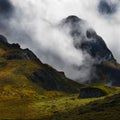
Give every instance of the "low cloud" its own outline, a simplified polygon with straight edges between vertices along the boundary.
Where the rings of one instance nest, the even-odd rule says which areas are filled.
[[[13,14],[14,8],[12,4],[9,0],[0,0],[0,17],[5,17],[6,18],[7,17],[8,18]]]
[[[79,50],[75,49],[73,42],[73,38],[63,30],[58,27],[62,20],[70,15],[75,15],[87,21],[96,31],[99,35],[103,37],[108,46],[111,50],[116,58],[120,62],[120,51],[119,47],[120,43],[120,34],[119,36],[120,28],[120,23],[119,14],[120,16],[119,7],[119,3],[117,8],[112,15],[105,15],[99,13],[99,5],[101,0],[51,0],[53,1],[47,0],[18,0],[20,1],[14,0],[2,0],[7,2],[5,4],[9,7],[4,7],[0,6],[0,9],[3,9],[3,12],[1,12],[1,16],[7,14],[8,17],[1,18],[3,22],[0,22],[0,32],[6,36],[7,36],[10,42],[16,42],[20,43],[23,48],[27,47],[34,51],[38,55],[40,59],[43,63],[47,63],[55,68],[60,71],[64,71],[66,75],[70,78],[78,80],[82,82],[89,79],[91,74],[92,69],[93,59],[87,54],[86,54]],[[84,66],[78,70],[72,66]],[[109,0],[114,4],[120,1],[116,0]]]
[[[98,5],[98,10],[101,15],[108,15],[108,16],[116,13],[118,9],[119,5],[118,7],[118,3],[119,1],[103,0],[100,0],[99,4]]]

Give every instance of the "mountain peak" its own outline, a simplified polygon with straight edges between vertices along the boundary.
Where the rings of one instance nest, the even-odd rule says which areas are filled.
[[[73,39],[73,42],[76,49],[79,49],[83,51],[86,51],[88,54],[99,62],[106,61],[117,61],[114,58],[112,53],[108,48],[104,40],[98,35],[97,34],[93,28],[89,26],[87,22],[76,16],[72,15],[70,16],[68,16],[65,20],[64,18],[63,26],[68,27],[69,27],[70,31],[70,34]]]
[[[74,15],[70,15],[72,16],[69,16],[65,19],[66,23],[73,23],[80,22],[82,20],[80,18]]]
[[[71,37],[72,38],[74,47],[81,52],[84,52],[82,53],[90,56],[90,57],[85,59],[85,64],[81,66],[76,66],[76,68],[82,68],[86,67],[88,62],[88,67],[90,67],[89,64],[90,63],[94,69],[95,70],[94,73],[91,71],[90,70],[90,74],[91,79],[90,77],[87,81],[86,79],[86,83],[100,83],[107,84],[111,83],[111,85],[120,85],[120,78],[119,73],[120,75],[120,69],[119,69],[120,65],[117,62],[109,48],[107,46],[103,38],[98,35],[95,30],[91,27],[90,26],[86,21],[81,19],[76,16],[69,16],[63,20],[62,23],[61,28],[62,26],[63,30],[66,29],[67,29],[67,35],[68,33]],[[91,63],[91,59],[92,57],[93,63]],[[77,70],[81,72],[80,69]],[[117,67],[118,65],[119,67]]]

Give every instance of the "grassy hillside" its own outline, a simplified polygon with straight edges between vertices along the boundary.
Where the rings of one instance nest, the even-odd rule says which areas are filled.
[[[109,118],[112,120],[117,120],[117,118],[112,116],[114,114],[119,116],[119,112],[120,88],[118,87],[108,87],[103,85],[97,84],[86,86],[81,85],[71,80],[67,79],[63,73],[57,71],[48,65],[41,63],[39,59],[28,49],[21,49],[18,44],[11,44],[7,43],[7,42],[3,36],[0,36],[0,119],[8,119],[12,120],[19,119],[28,119],[51,120],[85,120],[87,119],[94,120],[98,118],[97,120],[105,119],[106,120]],[[85,99],[79,98],[80,89],[87,88],[89,87],[92,88],[97,88],[107,93],[104,97],[96,98],[91,98]],[[115,67],[112,64],[111,67]],[[110,110],[111,114],[108,113]]]
[[[56,98],[54,97],[59,98],[64,96],[68,96],[69,94],[78,93],[81,85],[65,77],[64,73],[60,72],[57,71],[48,65],[41,63],[41,61],[28,49],[21,49],[19,45],[20,44],[9,44],[6,39],[5,37],[0,35],[0,119],[5,119],[10,118],[15,119],[22,118],[22,119],[27,117],[28,119],[33,113],[33,117],[36,117],[36,112],[40,113],[39,112],[35,110],[39,108],[40,107],[35,106],[36,103],[39,102],[45,105],[47,101]],[[42,107],[42,111],[44,111],[43,109]],[[48,108],[47,105],[46,108]],[[48,104],[49,106],[49,101]]]
[[[21,98],[26,96],[28,97],[32,97],[36,96],[40,94],[41,95],[45,93],[43,92],[49,91],[59,91],[65,93],[75,93],[79,91],[80,85],[77,83],[71,80],[67,79],[63,73],[58,72],[54,69],[47,65],[41,63],[39,59],[28,49],[21,49],[19,45],[17,44],[10,44],[4,41],[5,38],[1,37],[0,38],[0,98],[7,98],[16,97]]]
[[[97,120],[95,119],[99,120],[103,119],[104,120],[119,120],[120,118],[120,88],[111,87],[110,90],[111,88],[111,94],[110,92],[107,96],[99,98],[80,99],[78,101],[78,98],[77,98],[72,101],[75,101],[74,106],[75,104],[74,108],[70,109],[71,107],[69,106],[66,112],[66,110],[65,110],[61,112],[58,111],[56,112],[51,116],[46,116],[40,120]],[[116,91],[113,90],[117,89],[116,90]],[[103,87],[105,87],[104,85]]]
[[[101,87],[105,89],[110,93],[106,96],[98,98],[90,98],[84,99],[77,97],[80,95],[78,94],[68,94],[52,91],[48,91],[44,92],[44,95],[40,95],[40,94],[35,98],[21,97],[23,98],[0,99],[0,119],[12,119],[10,120],[19,119],[31,119],[50,120],[84,120],[89,119],[93,120],[97,118],[99,120],[106,118],[108,118],[104,120],[109,120],[109,115],[111,118],[110,120],[114,120],[114,114],[117,115],[119,114],[119,102],[120,96],[119,94],[116,98],[116,95],[120,93],[120,88],[114,87],[108,87],[110,88],[101,85],[97,85],[99,89],[99,87]],[[120,120],[116,118],[115,120]]]

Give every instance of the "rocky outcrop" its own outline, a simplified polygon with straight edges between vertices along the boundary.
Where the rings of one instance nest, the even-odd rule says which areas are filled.
[[[20,60],[24,59],[25,60],[29,60],[30,59],[39,61],[36,55],[34,55],[34,53],[28,49],[24,49],[24,50],[19,47],[21,46],[17,43],[15,43],[9,44],[6,38],[2,35],[0,35],[0,47],[6,51],[2,56],[3,57],[8,60]]]
[[[97,88],[87,87],[88,88],[84,88],[80,90],[80,93],[79,98],[96,98],[101,97],[107,95],[107,93],[101,89]]]

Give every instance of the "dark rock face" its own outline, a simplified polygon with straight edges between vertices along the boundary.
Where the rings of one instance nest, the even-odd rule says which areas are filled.
[[[96,33],[93,29],[89,29],[86,31],[86,35],[88,39],[95,38],[96,34]]]
[[[102,83],[104,84],[111,83],[111,85],[118,86],[120,86],[120,69],[116,67],[119,66],[119,65],[114,57],[112,53],[109,49],[104,41],[95,31],[95,30],[90,27],[89,26],[86,21],[85,21],[81,19],[76,16],[70,16],[63,20],[63,21],[62,25],[65,26],[64,28],[67,26],[70,30],[69,29],[69,33],[73,39],[73,43],[75,48],[83,52],[83,54],[88,54],[95,60],[93,61],[95,62],[91,63],[95,71],[93,72],[96,74],[89,73],[91,74],[91,78],[85,82],[86,84],[95,83]],[[88,59],[87,58],[85,63],[90,63],[91,61]],[[108,63],[110,64],[107,66],[104,64],[103,66],[103,63]],[[80,68],[83,66],[78,66],[76,68]],[[111,67],[111,65],[112,63],[114,67]],[[77,70],[80,71],[79,69]],[[106,76],[108,77],[105,77]]]
[[[63,26],[71,28],[70,29],[70,34],[73,38],[81,36],[83,31],[82,28],[83,27],[79,25],[83,25],[85,22],[85,21],[81,19],[76,16],[70,16],[68,17],[62,21],[63,23],[62,22]]]
[[[11,46],[12,47],[16,49],[20,49],[20,45],[18,44],[13,43]]]
[[[2,35],[0,35],[0,47],[2,47],[5,51],[6,49],[6,53],[2,55],[2,56],[8,60],[19,60],[23,59],[28,60],[32,59],[33,60],[37,60],[38,62],[38,58],[33,54],[33,52],[28,49],[24,49],[24,50],[21,49],[19,44],[17,43],[9,44],[6,38]],[[7,52],[7,50],[8,50],[10,49],[12,50]]]
[[[103,39],[99,36],[97,34],[93,29],[87,26],[87,22],[75,16],[71,16],[67,17],[64,21],[65,21],[63,24],[70,26],[70,34],[73,38],[74,45],[76,49],[79,49],[85,51],[89,54],[94,58],[100,62],[105,61],[116,61],[113,56],[111,52],[107,47]]]
[[[79,98],[96,98],[101,97],[106,95],[107,93],[102,90],[98,88],[94,88],[88,87],[89,88],[84,88],[80,90],[80,93]]]
[[[107,47],[105,43],[101,37],[96,35],[96,37],[94,34],[94,39],[90,41],[83,42],[80,47],[81,49],[87,51],[87,53],[89,53],[92,57],[101,62],[102,61],[115,61],[115,60],[111,52]],[[89,34],[86,36],[93,37],[92,34]]]
[[[74,23],[78,23],[83,20],[77,17],[78,16],[70,15],[72,16],[68,16],[65,20],[65,23],[76,24]]]

